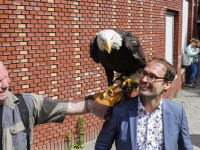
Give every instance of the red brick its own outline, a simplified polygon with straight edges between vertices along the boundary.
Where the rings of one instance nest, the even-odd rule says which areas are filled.
[[[33,10],[33,7],[31,6],[26,6],[25,9],[31,11],[29,10]]]
[[[37,144],[37,148],[38,147],[43,145],[43,142],[38,142]]]
[[[1,24],[1,28],[9,28],[9,24]]]
[[[13,14],[16,15],[22,14],[20,13],[23,11],[20,10],[13,10]]]
[[[21,5],[27,6],[31,3],[24,1],[23,1],[22,0]]]
[[[10,33],[10,37],[18,37],[18,33]],[[10,32],[14,32],[14,29],[9,29],[6,31]]]
[[[13,5],[21,5],[21,2],[19,1],[13,1]]]
[[[1,19],[5,18],[3,19],[6,19],[8,18],[8,15],[2,14],[0,16]]]
[[[14,41],[14,38],[6,38],[6,42],[10,42]]]
[[[16,6],[14,5],[9,5],[9,9],[12,9],[10,10],[15,9],[16,9]],[[6,1],[5,0],[5,2],[6,2]],[[12,2],[11,1],[11,3],[12,3]]]
[[[16,19],[16,15],[9,15],[9,19]]]
[[[40,7],[34,7],[34,11],[40,11]]]
[[[0,60],[5,61],[3,60],[7,60],[7,56],[0,56]]]
[[[5,29],[0,29],[0,33],[4,33],[5,31]]]
[[[6,5],[0,5],[0,9],[7,9],[9,7]]]
[[[5,42],[5,38],[0,38],[0,42]]]
[[[17,24],[10,24],[10,28],[17,28],[18,27]]]

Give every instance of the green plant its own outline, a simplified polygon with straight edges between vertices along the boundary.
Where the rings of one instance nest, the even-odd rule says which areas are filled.
[[[187,86],[187,84],[185,84],[184,88],[188,87]]]
[[[84,144],[84,134],[85,130],[84,126],[85,126],[84,122],[85,118],[84,117],[80,117],[78,122],[77,123],[77,129],[78,133],[77,138],[78,138],[75,145],[73,146],[77,149],[83,149],[85,145]]]
[[[174,93],[174,98],[177,98],[178,96],[177,92],[175,95]]]
[[[71,132],[67,134],[67,139],[66,140],[68,144],[67,149],[68,150],[72,150],[73,146],[72,141],[72,133]]]

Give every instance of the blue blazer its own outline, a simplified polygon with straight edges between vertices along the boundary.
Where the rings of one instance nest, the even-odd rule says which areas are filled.
[[[95,150],[110,150],[115,139],[116,150],[137,150],[137,113],[138,109],[137,105],[138,101],[138,97],[135,97],[124,103],[122,107],[117,106],[119,105],[114,106],[112,116],[110,120],[105,122],[99,135],[96,142]],[[167,99],[163,98],[162,108],[163,114],[163,130],[164,146],[165,150],[177,150],[177,145],[180,150],[193,150],[193,145],[192,145],[188,127],[187,120],[184,109],[183,109],[182,105],[178,104]]]

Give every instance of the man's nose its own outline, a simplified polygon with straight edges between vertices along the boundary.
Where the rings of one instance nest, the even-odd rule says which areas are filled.
[[[140,81],[145,82],[149,82],[148,75],[145,75],[144,77],[140,79]]]

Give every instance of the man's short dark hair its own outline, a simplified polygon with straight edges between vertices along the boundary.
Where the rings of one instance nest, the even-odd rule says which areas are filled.
[[[167,69],[164,77],[165,78],[167,79],[165,80],[166,82],[169,81],[173,81],[175,77],[176,73],[175,69],[174,68],[169,62],[162,58],[153,57],[149,62],[155,62],[163,64],[166,68]]]

